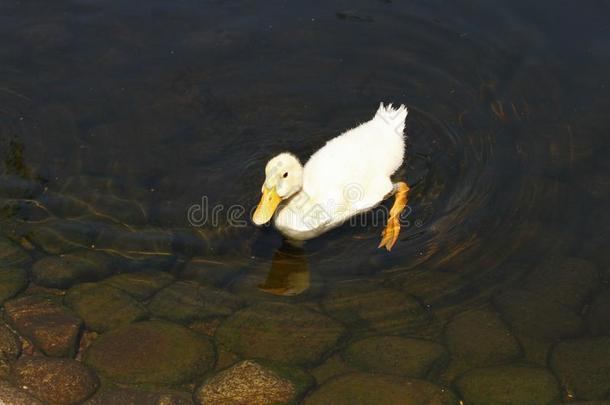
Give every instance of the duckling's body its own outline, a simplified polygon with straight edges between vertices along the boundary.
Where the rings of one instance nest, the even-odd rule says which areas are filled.
[[[406,205],[406,183],[392,184],[391,175],[402,165],[405,151],[404,130],[407,108],[401,105],[398,109],[381,104],[376,114],[371,120],[345,132],[329,141],[320,149],[312,155],[300,172],[296,168],[301,163],[291,161],[294,157],[288,154],[282,154],[270,161],[266,168],[267,178],[263,191],[262,205],[265,197],[265,188],[269,185],[280,190],[296,190],[279,197],[282,201],[277,208],[274,224],[279,231],[290,239],[301,240],[311,239],[340,225],[353,216],[373,208],[394,192],[403,193]],[[255,223],[258,218],[255,212]]]

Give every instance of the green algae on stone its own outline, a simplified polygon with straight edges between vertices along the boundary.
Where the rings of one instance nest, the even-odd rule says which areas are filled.
[[[10,325],[30,341],[47,356],[62,357],[66,356],[71,357],[75,354],[77,338],[82,326],[82,320],[61,304],[58,297],[45,295],[31,295],[14,299],[4,303],[5,317]]]
[[[335,354],[327,359],[321,364],[316,367],[309,370],[309,372],[315,379],[317,384],[320,385],[325,382],[334,377],[356,371],[353,367],[346,362],[340,354]]]
[[[13,378],[19,386],[39,399],[48,403],[69,405],[80,403],[94,393],[99,384],[98,376],[80,362],[71,359],[38,357],[22,357],[15,365],[13,371]]]
[[[78,283],[90,281],[96,281],[108,277],[113,271],[110,259],[102,253],[90,251],[83,251],[63,255],[46,257],[37,261],[32,267],[32,271],[33,281],[37,284],[47,287],[64,289]]]
[[[429,323],[429,315],[416,299],[401,292],[393,289],[380,287],[370,283],[347,283],[343,286],[333,290],[323,299],[322,306],[328,314],[348,324],[357,332],[365,334],[383,334],[388,335],[409,333],[417,330]]]
[[[182,326],[163,321],[145,321],[124,326],[101,335],[85,352],[84,362],[93,368],[102,376],[116,383],[129,384],[174,385],[188,382],[202,375],[213,366],[215,359],[214,347],[210,341]]]
[[[22,249],[16,244],[10,240],[0,237],[0,268],[5,267],[19,267],[22,265],[27,263],[30,259],[29,255]]]
[[[164,288],[154,295],[148,306],[151,313],[158,317],[185,324],[197,320],[218,316],[227,316],[239,309],[242,305],[241,300],[232,294],[225,291],[200,285],[194,282],[184,282],[180,281],[172,284]]]
[[[606,399],[610,392],[610,336],[583,338],[563,341],[555,346],[551,353],[550,364],[565,389],[576,398],[589,400],[598,399]]]
[[[196,390],[195,397],[199,404],[228,403],[234,403],[258,405],[263,405],[273,403],[291,403],[308,388],[312,385],[313,379],[304,372],[290,370],[285,367],[275,368],[250,360],[245,360],[230,367],[218,373],[205,381],[203,385]]]
[[[221,324],[216,334],[217,341],[231,350],[245,358],[261,358],[283,363],[303,365],[318,363],[326,352],[332,349],[345,332],[344,328],[334,320],[317,312],[295,305],[280,303],[260,303],[238,311]]]
[[[28,281],[27,277],[27,273],[24,269],[16,267],[7,267],[1,268],[0,266],[0,304],[1,304],[8,299],[13,297],[27,286]]]
[[[482,310],[470,310],[454,316],[445,329],[445,341],[452,357],[447,373],[450,380],[455,376],[469,369],[506,363],[517,358],[522,354],[519,344],[508,328],[492,310]]]
[[[98,283],[83,283],[72,287],[68,291],[64,299],[65,304],[72,309],[82,318],[85,323],[86,328],[98,332],[104,332],[111,329],[140,320],[145,319],[148,315],[145,307],[123,291],[113,287]]]
[[[160,271],[149,270],[136,272],[124,273],[116,275],[104,280],[103,283],[122,290],[134,298],[140,301],[146,300],[159,290],[172,283],[174,279],[170,274]]]
[[[343,351],[343,356],[349,364],[367,372],[391,374],[416,378],[422,378],[437,370],[447,356],[447,351],[443,346],[437,343],[420,339],[405,338],[396,336],[383,336],[379,337],[369,337],[351,344]]]
[[[515,404],[524,405],[536,405],[553,404],[560,399],[559,385],[553,375],[547,369],[522,366],[494,366],[485,368],[474,369],[461,376],[456,382],[456,386],[465,403],[475,405]]]
[[[17,336],[3,323],[0,320],[0,379],[7,379],[10,373],[11,365],[18,357],[21,353],[21,342]],[[0,401],[3,399],[0,395]]]
[[[390,375],[378,374],[350,373],[329,380],[307,396],[304,401],[304,405],[328,404],[339,405],[350,405],[355,404],[366,405],[389,404],[414,405],[428,404],[443,405],[457,405],[458,401],[450,390],[427,381]]]

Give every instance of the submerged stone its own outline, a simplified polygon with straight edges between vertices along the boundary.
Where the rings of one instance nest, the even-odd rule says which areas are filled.
[[[0,268],[0,304],[14,296],[26,287],[28,282],[27,277],[27,272],[23,268],[13,267]]]
[[[76,253],[72,253],[59,256],[53,256],[44,258],[37,261],[32,267],[32,271],[33,281],[37,284],[47,287],[64,289],[78,283],[90,281],[96,281],[109,276],[113,270],[110,258],[102,253],[91,251],[84,251]]]
[[[157,391],[148,391],[126,388],[109,388],[102,388],[92,397],[88,400],[84,402],[84,405],[136,405],[143,404],[166,405],[193,405],[190,393],[185,393]]]
[[[346,362],[340,354],[335,354],[327,359],[321,364],[315,368],[308,370],[315,379],[317,384],[320,385],[325,382],[334,377],[351,372],[358,371]]]
[[[345,332],[343,327],[327,316],[299,306],[280,303],[260,303],[236,312],[223,323],[216,332],[217,341],[239,355],[246,358],[261,358],[284,363],[290,363],[302,365],[318,363],[321,359],[322,355],[331,350]]]
[[[146,321],[128,325],[105,333],[90,346],[85,353],[85,362],[96,370],[104,377],[116,383],[172,385],[186,383],[203,374],[212,367],[215,359],[214,347],[208,340],[184,327],[163,321]]]
[[[65,304],[74,310],[84,321],[86,328],[98,332],[104,332],[108,330],[146,318],[148,314],[146,308],[126,293],[116,288],[102,284],[96,283],[83,283],[72,287],[67,293],[64,299]]]
[[[137,300],[142,301],[149,298],[160,289],[170,284],[174,281],[174,277],[165,272],[149,270],[151,271],[143,271],[128,273],[124,273],[116,275],[104,280],[104,284],[106,284],[124,291]]]
[[[354,329],[359,332],[368,334],[372,333],[389,335],[409,333],[415,331],[429,323],[429,316],[416,299],[399,291],[388,288],[382,288],[374,285],[359,283],[348,283],[343,287],[332,290],[322,302],[323,309],[331,315],[347,323]]]
[[[19,386],[39,399],[43,401],[55,404],[75,404],[81,402],[93,394],[99,385],[98,377],[80,362],[70,359],[65,359],[38,357],[22,357],[15,365],[13,372],[13,378]]]
[[[0,197],[9,198],[32,198],[41,193],[42,191],[42,186],[38,183],[18,176],[2,174],[4,175],[0,175]]]
[[[177,322],[184,323],[189,323],[193,321],[218,316],[227,316],[239,309],[242,305],[241,300],[232,294],[221,290],[203,286],[193,282],[176,282],[158,292],[151,300],[148,307],[152,314],[156,316]]]
[[[180,273],[180,278],[197,281],[197,282],[217,287],[222,287],[240,273],[241,269],[222,263],[218,263],[201,258],[195,258],[189,262]]]
[[[77,221],[61,220],[53,219],[41,224],[31,224],[20,231],[23,237],[31,243],[47,253],[57,255],[77,250],[89,248],[93,244],[95,229],[88,224]]]
[[[455,376],[469,369],[505,363],[515,359],[521,355],[521,350],[519,344],[508,328],[492,310],[470,310],[456,315],[447,326],[444,333],[446,343],[452,357],[447,374],[450,380]]]
[[[539,405],[556,403],[560,398],[560,391],[557,382],[551,373],[545,369],[522,366],[494,366],[469,371],[457,380],[456,385],[465,403],[474,405],[503,404]]]
[[[21,343],[18,337],[4,324],[0,321],[0,380],[9,377],[11,365],[21,353]],[[0,404],[1,402],[1,396],[0,398]]]
[[[28,254],[16,244],[6,238],[0,237],[0,267],[19,267],[24,264],[30,261],[30,258]]]
[[[329,380],[306,397],[303,403],[307,405],[323,404],[344,405],[356,404],[365,405],[390,404],[413,405],[429,404],[448,405],[458,404],[457,399],[449,390],[426,381],[396,376],[379,374],[351,373]]]
[[[206,381],[195,393],[195,398],[199,404],[221,404],[228,403],[235,404],[262,405],[274,403],[291,403],[299,393],[298,386],[291,380],[271,369],[264,367],[255,361],[245,360],[217,374]]]
[[[556,345],[551,353],[550,364],[565,389],[577,398],[589,400],[598,399],[606,399],[610,391],[610,336],[575,339],[562,342]]]
[[[0,379],[0,404],[13,405],[43,405],[43,403],[36,398],[32,396],[28,393],[16,387],[7,381]]]
[[[39,349],[48,356],[61,357],[65,356],[72,357],[76,349],[76,341],[82,326],[82,320],[58,302],[58,298],[44,295],[31,295],[9,301],[4,304],[6,320],[22,335],[27,338]]]
[[[593,335],[610,335],[610,291],[605,291],[595,297],[590,307],[587,317],[589,328]]]
[[[536,268],[528,277],[525,283],[525,288],[540,297],[557,302],[575,311],[579,311],[585,301],[595,289],[597,289],[600,281],[599,272],[595,265],[588,261],[578,258],[571,257],[569,258],[557,259],[546,263]]]
[[[353,343],[345,349],[343,356],[349,364],[367,372],[393,374],[407,377],[422,378],[434,371],[437,371],[440,365],[447,357],[447,353],[444,347],[437,343],[420,339],[415,339],[392,336],[385,336],[381,337],[370,337]]]
[[[585,322],[579,315],[558,303],[526,290],[511,290],[494,297],[494,303],[507,321],[514,329],[529,336],[551,339],[565,338],[579,335],[585,328]]]

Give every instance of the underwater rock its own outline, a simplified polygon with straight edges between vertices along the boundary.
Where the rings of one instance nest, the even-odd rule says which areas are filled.
[[[457,380],[456,386],[465,403],[475,405],[502,404],[539,405],[556,403],[560,398],[559,386],[553,375],[545,369],[522,366],[494,366],[486,368],[475,369],[466,373]]]
[[[102,229],[95,242],[96,247],[102,249],[111,249],[128,254],[150,254],[165,255],[169,256],[173,255],[173,247],[172,249],[173,237],[171,232],[153,229],[137,231],[131,231],[122,228],[106,226]]]
[[[0,198],[0,217],[5,218],[17,218],[24,221],[43,221],[49,218],[50,216],[49,212],[37,202],[33,200],[13,199],[4,199]]]
[[[566,338],[579,335],[585,328],[585,322],[579,315],[558,303],[532,292],[524,290],[511,290],[494,297],[493,302],[499,311],[514,329],[526,335],[543,338],[552,339]]]
[[[101,335],[85,352],[84,361],[106,378],[117,383],[132,384],[148,384],[171,385],[187,382],[203,374],[211,368],[215,360],[214,348],[211,342],[198,334],[182,326],[163,321],[145,321],[124,326]]]
[[[43,401],[55,404],[64,404],[69,405],[79,403],[93,394],[99,385],[99,381],[96,375],[88,368],[81,363],[72,359],[36,357],[23,357],[16,362],[13,372],[13,378],[19,386],[39,399]]]
[[[375,373],[384,373],[416,378],[423,378],[437,370],[439,365],[447,358],[447,350],[440,344],[426,340],[406,338],[394,336],[383,336],[366,338],[351,344],[345,349],[343,356],[349,364],[363,371]]]
[[[345,285],[330,292],[322,301],[322,306],[328,314],[346,323],[357,332],[368,334],[372,333],[389,335],[413,332],[429,323],[429,316],[416,299],[399,291],[388,288],[383,288],[366,283],[346,283]]]
[[[542,298],[555,301],[575,311],[579,311],[582,307],[585,301],[598,286],[600,281],[598,270],[595,265],[588,261],[579,258],[570,257],[550,261],[541,265],[532,271],[525,281],[524,289],[528,290]]]
[[[68,219],[80,217],[91,213],[89,205],[85,202],[72,196],[47,190],[41,195],[40,195],[38,199],[42,205],[55,215],[59,217]]]
[[[587,317],[589,328],[593,335],[610,335],[610,291],[605,291],[596,296],[591,304]]]
[[[588,400],[599,399],[606,399],[610,391],[610,336],[586,338],[569,340],[558,343],[551,352],[550,363],[551,367],[558,377],[565,390],[572,394],[575,398]]]
[[[27,279],[27,273],[24,269],[15,267],[0,268],[0,303],[1,304],[8,299],[14,296],[22,290],[27,287],[28,280]]]
[[[261,358],[279,362],[303,365],[318,363],[323,355],[331,349],[343,335],[345,331],[342,326],[327,316],[299,306],[281,303],[260,303],[238,311],[226,320],[218,329],[216,335],[217,341],[239,355],[246,358]]]
[[[21,352],[21,343],[19,339],[5,324],[0,321],[0,379],[6,379],[10,373],[11,363],[15,361]],[[0,395],[0,404],[2,399]]]
[[[27,263],[30,259],[29,255],[17,245],[11,241],[7,239],[0,237],[0,267],[13,267],[22,265]]]
[[[326,359],[321,365],[309,370],[310,374],[315,378],[317,384],[320,385],[334,377],[356,371],[355,369],[346,362],[340,354],[336,354]]]
[[[188,262],[180,274],[180,278],[197,281],[197,282],[217,287],[222,287],[240,273],[242,269],[222,263],[211,262],[202,258],[195,258]]]
[[[76,341],[82,326],[82,320],[58,302],[58,298],[45,295],[32,295],[22,297],[6,302],[4,306],[6,319],[20,334],[27,338],[39,349],[48,356],[59,357],[72,357],[76,349]]]
[[[134,405],[143,404],[166,405],[192,405],[193,403],[190,393],[167,392],[145,391],[127,388],[107,388],[101,387],[93,397],[83,403],[83,405]]]
[[[20,236],[47,253],[57,255],[91,247],[93,243],[96,230],[91,224],[76,221],[51,219],[43,223],[38,224],[28,224],[19,230]]]
[[[32,273],[33,281],[37,284],[47,287],[64,289],[78,283],[90,281],[96,281],[107,277],[113,273],[113,267],[110,258],[100,252],[88,251],[83,251],[63,255],[46,257],[35,262],[32,267]]]
[[[33,198],[42,192],[42,186],[38,183],[18,176],[10,175],[0,175],[0,197],[9,198]]]
[[[471,310],[455,315],[446,327],[444,334],[446,343],[452,357],[446,374],[449,380],[469,369],[505,363],[515,359],[521,355],[521,350],[519,344],[508,328],[492,310],[481,309],[483,310]]]
[[[13,405],[43,405],[43,403],[37,399],[26,392],[14,386],[7,381],[0,380],[0,404]]]
[[[64,299],[64,303],[78,314],[82,318],[85,323],[86,328],[98,332],[104,332],[136,321],[145,319],[148,315],[146,308],[126,293],[116,288],[106,285],[98,283],[83,283],[72,287],[68,291]]]
[[[139,301],[145,300],[149,298],[159,290],[174,282],[174,277],[166,272],[149,270],[151,271],[143,271],[119,274],[108,278],[103,281],[104,284],[120,289]]]
[[[331,379],[307,396],[303,403],[307,405],[322,404],[344,405],[359,404],[363,405],[392,404],[414,405],[427,404],[436,404],[441,405],[458,404],[457,399],[449,390],[426,381],[396,376],[379,374],[352,373]]]
[[[235,404],[262,405],[274,403],[290,403],[299,394],[311,385],[312,379],[303,372],[284,375],[280,372],[263,366],[256,362],[250,360],[246,360],[220,372],[209,379],[195,392],[195,398],[199,404],[223,404],[228,403]],[[306,382],[299,383],[292,382],[290,377]]]
[[[242,306],[241,300],[232,294],[221,290],[199,285],[193,282],[184,282],[180,281],[166,287],[153,296],[148,306],[150,312],[156,316],[180,323],[187,323],[198,320],[216,316],[226,316],[230,315]]]

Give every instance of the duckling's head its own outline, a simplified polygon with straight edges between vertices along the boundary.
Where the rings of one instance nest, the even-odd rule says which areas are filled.
[[[272,217],[280,202],[289,198],[302,189],[303,181],[303,167],[297,157],[287,152],[278,155],[271,159],[267,164],[265,168],[266,179],[262,187],[262,197],[253,216],[253,222],[257,225],[261,225],[267,223]]]

